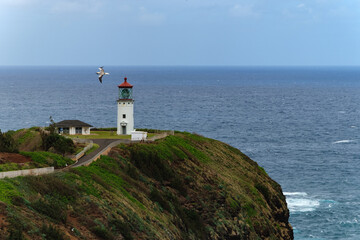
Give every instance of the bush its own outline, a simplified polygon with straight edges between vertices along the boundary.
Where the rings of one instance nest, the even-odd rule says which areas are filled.
[[[114,219],[109,221],[109,225],[115,230],[113,231],[120,232],[124,239],[127,240],[133,240],[133,238],[131,234],[131,229],[128,223],[122,221],[118,219]]]
[[[18,153],[18,146],[13,138],[11,133],[10,132],[4,133],[1,132],[1,129],[0,131],[0,152]]]
[[[8,208],[7,211],[8,209],[7,216],[8,214],[7,220],[9,223],[8,228],[8,232],[9,234],[7,239],[10,240],[20,240],[25,239],[23,232],[24,231],[28,230],[28,226],[27,224],[20,214],[16,211],[14,209]],[[0,237],[2,232],[0,230]]]
[[[51,116],[50,117],[50,123],[49,127],[46,128],[47,132],[46,131],[42,131],[40,132],[42,140],[42,146],[43,150],[48,151],[50,148],[54,148],[57,152],[62,154],[63,155],[66,153],[70,153],[70,154],[74,153],[76,148],[72,140],[60,135],[56,133],[56,124]]]
[[[102,239],[106,240],[110,240],[114,239],[113,235],[103,226],[97,226],[93,228],[92,231],[95,235]]]
[[[65,238],[65,237],[64,233],[60,232],[62,231],[60,230],[55,227],[51,225],[47,225],[43,224],[40,231],[44,236],[45,234],[44,239],[51,240],[64,240]]]
[[[155,202],[158,202],[161,206],[161,207],[170,212],[171,210],[171,208],[169,204],[163,197],[159,191],[155,188],[154,187],[150,194],[150,199]]]
[[[51,148],[54,148],[57,152],[62,154],[63,155],[66,153],[74,153],[76,148],[72,140],[63,136],[56,134],[57,133],[49,134],[43,133],[42,136],[43,144],[43,148],[46,152],[47,151]]]
[[[261,183],[257,183],[256,182],[255,187],[264,197],[267,202],[270,203],[271,198],[269,189],[264,185]]]
[[[132,178],[136,180],[139,180],[140,176],[140,175],[137,170],[136,167],[135,168],[132,164],[128,164],[127,170],[126,171],[128,175]]]
[[[79,190],[78,188],[72,185],[68,184],[59,178],[54,175],[43,175],[41,176],[29,176],[24,178],[25,182],[28,184],[31,189],[43,195],[48,195],[54,197],[56,197],[61,196],[63,201],[65,200],[67,201],[71,201],[75,199],[78,195]]]
[[[52,199],[48,202],[41,200],[41,199],[31,204],[31,207],[35,209],[36,211],[49,217],[57,221],[58,222],[66,223],[67,217],[66,207],[65,204],[54,198],[50,198]]]
[[[9,237],[6,239],[11,240],[21,240],[25,239],[22,232],[22,228],[18,229],[20,228],[14,229],[16,228],[12,228],[10,229],[9,230]]]
[[[174,173],[167,161],[162,159],[157,152],[152,149],[143,149],[135,146],[130,149],[131,157],[131,162],[142,172],[149,177],[153,178],[158,181],[169,180],[173,177]]]

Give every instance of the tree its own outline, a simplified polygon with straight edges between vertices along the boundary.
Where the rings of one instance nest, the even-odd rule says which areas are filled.
[[[50,122],[48,129],[50,133],[51,134],[55,134],[56,132],[56,124],[53,119],[51,115],[49,118]]]

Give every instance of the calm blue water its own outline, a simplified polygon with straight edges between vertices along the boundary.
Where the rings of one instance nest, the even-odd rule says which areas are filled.
[[[178,67],[104,67],[112,75],[104,77],[103,84],[99,83],[95,74],[98,67],[0,67],[0,127],[3,131],[27,127],[47,125],[50,114],[57,121],[68,119],[78,119],[98,127],[116,126],[116,110],[117,86],[126,74],[130,83],[134,85],[135,107],[135,127],[184,130],[197,133],[226,142],[240,149],[266,169],[270,176],[281,184],[286,195],[291,214],[291,222],[295,230],[295,239],[360,239],[360,147],[360,68],[304,68]]]

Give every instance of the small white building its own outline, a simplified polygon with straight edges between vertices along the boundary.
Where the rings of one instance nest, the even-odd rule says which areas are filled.
[[[59,134],[63,134],[76,135],[76,134],[83,135],[90,135],[90,128],[94,126],[91,125],[78,120],[64,120],[55,124]]]
[[[131,132],[131,141],[145,141],[147,138],[147,132],[139,131],[135,131],[137,130]]]

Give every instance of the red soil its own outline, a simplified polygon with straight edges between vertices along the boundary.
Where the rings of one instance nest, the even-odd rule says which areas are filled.
[[[0,164],[9,163],[23,163],[30,162],[31,160],[31,158],[27,157],[24,156],[19,154],[13,153],[8,153],[0,152]]]

